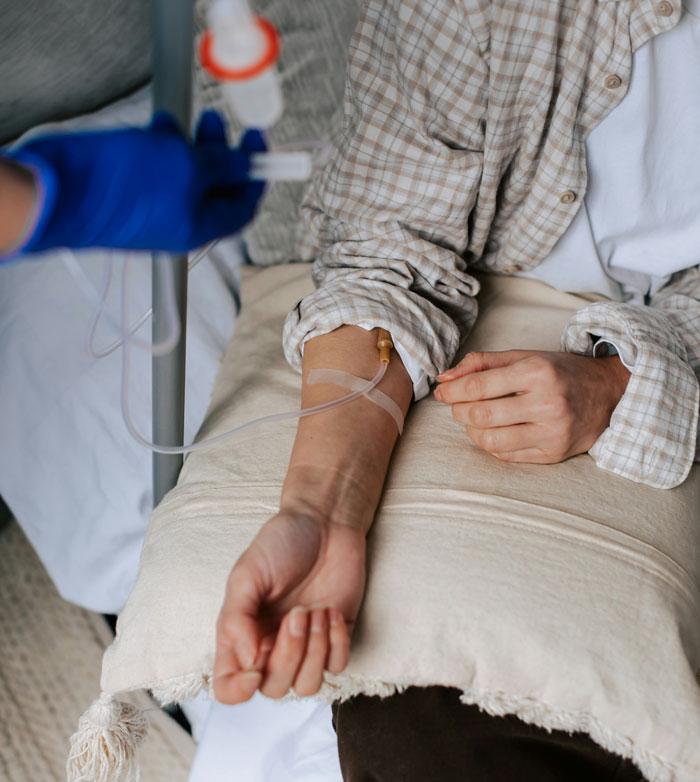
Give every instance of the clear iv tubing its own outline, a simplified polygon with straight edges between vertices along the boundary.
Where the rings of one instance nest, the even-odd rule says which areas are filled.
[[[92,302],[95,308],[87,340],[86,351],[91,358],[105,358],[124,344],[124,326],[118,324],[104,313],[104,306],[111,282],[113,265],[112,254],[108,257],[105,276],[101,294],[97,291],[72,252],[61,248],[60,253],[63,262],[88,300]],[[180,322],[174,304],[174,285],[172,268],[165,255],[158,256],[166,288],[166,300],[170,306],[165,312],[169,329],[166,337],[162,342],[153,344],[132,337],[152,315],[152,307],[147,309],[128,330],[128,336],[134,344],[156,355],[164,355],[176,345],[180,335]],[[101,350],[96,350],[94,344],[97,327],[103,316],[115,332],[123,336]],[[196,266],[220,240],[216,239],[208,244],[188,262],[188,273]]]
[[[281,413],[273,414],[255,419],[226,432],[188,446],[160,446],[145,439],[136,429],[129,412],[128,395],[129,373],[129,340],[125,339],[123,353],[122,387],[121,400],[123,417],[129,432],[138,442],[156,453],[165,454],[183,454],[203,449],[234,435],[261,424],[275,422],[308,416],[333,409],[363,396],[373,389],[382,379],[387,369],[387,363],[381,363],[379,370],[373,379],[367,382],[366,386],[338,399],[309,408]]]
[[[111,281],[113,262],[110,254],[101,293],[99,293],[78,262],[74,254],[67,250],[61,250],[61,256],[64,264],[84,294],[95,305],[95,313],[92,320],[87,342],[87,353],[94,358],[103,358],[123,346],[121,402],[123,419],[130,434],[141,444],[155,452],[165,454],[184,454],[205,448],[221,440],[260,424],[299,418],[330,410],[364,396],[379,384],[387,369],[387,363],[381,363],[377,375],[364,386],[338,399],[310,408],[265,416],[254,420],[226,432],[188,446],[160,446],[147,440],[137,431],[129,411],[128,389],[130,372],[129,365],[129,351],[132,344],[144,348],[155,356],[165,355],[174,348],[181,336],[181,326],[175,301],[173,273],[169,255],[159,254],[156,259],[161,268],[165,289],[167,337],[159,343],[148,343],[134,336],[153,313],[150,307],[130,328],[126,327],[128,319],[128,279],[131,257],[127,256],[124,265],[122,285],[122,326],[117,325],[103,310]],[[102,350],[95,350],[94,344],[97,327],[103,315],[109,324],[121,337]],[[317,147],[327,155],[330,147],[329,142],[308,139],[294,142],[295,147]],[[192,270],[220,240],[211,242],[188,263],[188,272]],[[264,170],[261,178],[298,178],[286,170],[280,170],[281,177],[274,176],[274,171]],[[305,170],[302,178],[307,178],[310,172]],[[261,153],[260,158],[264,161],[265,155]],[[287,145],[278,148],[281,152]]]
[[[123,418],[128,431],[140,444],[155,452],[165,454],[184,454],[205,448],[256,425],[304,417],[332,409],[362,397],[379,384],[387,369],[387,363],[381,363],[377,374],[365,386],[338,399],[309,408],[270,415],[253,420],[226,432],[188,446],[161,446],[150,442],[137,431],[129,410],[129,398],[128,391],[130,375],[129,356],[131,344],[145,347],[154,355],[164,355],[172,349],[180,337],[180,324],[175,302],[172,270],[169,256],[160,253],[157,257],[162,266],[166,289],[166,318],[170,331],[165,340],[156,344],[149,344],[135,338],[135,333],[152,314],[151,307],[129,329],[125,325],[128,321],[128,278],[132,258],[128,255],[124,264],[121,298],[122,322],[122,337],[101,352],[89,351],[97,358],[107,355],[122,346],[122,367],[121,406]],[[92,344],[96,327],[104,310],[104,304],[112,274],[112,262],[110,257],[102,293],[98,293],[73,254],[64,250],[62,256],[65,264],[88,299],[96,305],[96,312],[90,330],[89,343]],[[217,240],[208,245],[188,263],[188,270],[193,268],[209,251]],[[114,329],[118,328],[111,318],[106,318]]]
[[[137,431],[129,410],[129,398],[128,393],[130,373],[129,356],[131,344],[143,344],[133,336],[150,314],[150,309],[129,329],[124,325],[128,323],[128,301],[129,297],[128,282],[131,257],[127,256],[124,266],[121,295],[122,337],[113,347],[123,346],[122,365],[121,407],[124,421],[129,432],[139,443],[155,452],[165,454],[183,454],[208,447],[213,444],[256,425],[303,417],[329,410],[359,398],[373,389],[382,380],[388,365],[382,362],[376,376],[362,388],[338,399],[310,408],[265,416],[254,420],[226,432],[188,446],[160,446],[147,440]],[[176,307],[173,284],[173,275],[169,256],[160,253],[157,257],[163,268],[166,290],[166,319],[169,325],[169,336],[159,344],[147,346],[154,355],[163,355],[172,349],[180,337],[180,324]],[[85,286],[86,280],[92,290],[88,297],[97,300],[98,310],[93,322],[92,336],[106,297],[106,287],[101,297],[96,291],[75,258],[70,256],[84,277],[81,287],[85,291],[90,290]],[[192,268],[202,259],[216,242],[212,242],[193,259],[187,267]],[[111,278],[111,269],[106,276],[107,284]]]

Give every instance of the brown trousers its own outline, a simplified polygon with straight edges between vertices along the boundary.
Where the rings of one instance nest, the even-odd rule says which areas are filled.
[[[340,761],[344,782],[644,782],[645,778],[631,762],[601,748],[587,734],[548,730],[527,724],[515,716],[493,717],[473,706],[460,703],[458,690],[444,687],[412,688],[388,698],[360,696],[333,706],[333,723],[337,733]]]

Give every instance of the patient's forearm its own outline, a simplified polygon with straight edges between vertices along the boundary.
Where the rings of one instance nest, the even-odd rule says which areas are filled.
[[[338,408],[300,419],[298,430],[282,494],[281,509],[306,513],[321,519],[350,524],[367,532],[371,525],[383,486],[391,453],[398,434],[396,424],[387,412],[367,399],[361,398]],[[309,370],[316,368],[339,369],[362,378],[371,379],[379,369],[379,355],[376,346],[377,334],[355,326],[343,326],[335,331],[307,342],[304,349],[302,404],[304,408],[335,399],[347,392],[339,387],[326,384],[306,385]],[[406,414],[412,395],[412,383],[396,352],[392,351],[390,365],[378,388],[391,397]]]
[[[28,170],[0,160],[0,253],[10,250],[20,239],[27,224],[33,208],[35,193],[35,189],[33,175]]]

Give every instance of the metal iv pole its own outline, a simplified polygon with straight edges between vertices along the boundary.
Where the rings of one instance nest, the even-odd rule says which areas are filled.
[[[176,119],[186,134],[190,133],[192,78],[193,39],[193,0],[152,0],[153,46],[153,111],[166,110]],[[184,440],[185,368],[187,289],[187,256],[171,256],[174,274],[175,294],[181,325],[181,338],[175,349],[165,356],[152,357],[152,433],[154,442],[165,445],[182,445]],[[183,456],[153,453],[153,499],[155,507],[176,482],[183,462]],[[152,263],[152,296],[153,312],[152,335],[154,343],[161,341],[167,336],[168,330],[164,302],[162,278],[154,256]]]

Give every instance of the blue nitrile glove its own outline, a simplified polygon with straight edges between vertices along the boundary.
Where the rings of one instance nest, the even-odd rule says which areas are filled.
[[[249,153],[267,149],[259,131],[247,131],[238,149],[228,148],[223,120],[215,111],[202,114],[194,143],[188,142],[172,117],[165,113],[156,114],[150,127],[64,134],[40,137],[9,153],[8,157],[32,169],[35,173],[37,188],[37,217],[19,250],[23,255],[57,247],[79,248],[93,247],[184,252],[215,238],[235,233],[251,220],[265,184],[247,180]]]

